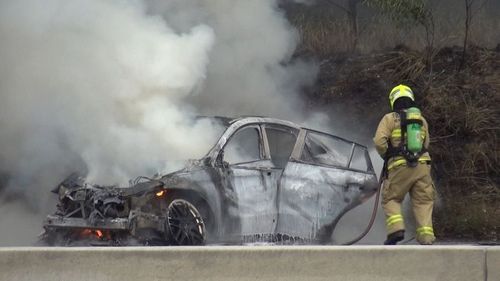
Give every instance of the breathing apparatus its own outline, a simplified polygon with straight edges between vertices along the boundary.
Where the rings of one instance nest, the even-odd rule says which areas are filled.
[[[386,156],[387,159],[394,156],[403,156],[407,161],[408,166],[413,167],[417,165],[419,157],[425,152],[425,148],[423,146],[423,142],[425,138],[423,126],[423,118],[419,109],[414,106],[404,110],[401,110],[397,112],[400,118],[401,140],[400,144],[396,147],[389,146],[388,152]],[[414,101],[414,95],[412,91],[408,86],[403,85],[399,85],[392,89],[389,95],[389,100],[392,111],[394,109],[394,105],[397,99],[404,97],[406,97]]]
[[[406,131],[406,139],[402,138],[402,142],[405,142],[406,144],[403,156],[406,158],[410,166],[413,166],[417,164],[418,159],[421,155],[423,150],[423,140],[425,136],[423,134],[423,124],[422,117],[421,113],[419,109],[415,107],[410,107],[405,113],[405,120],[401,120],[401,132]],[[403,129],[404,126],[406,130]]]

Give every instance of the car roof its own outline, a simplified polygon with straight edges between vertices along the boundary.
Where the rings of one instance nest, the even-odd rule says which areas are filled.
[[[243,117],[238,117],[231,120],[229,124],[233,124],[237,122],[241,124],[242,125],[254,123],[265,123],[270,124],[281,125],[290,127],[298,129],[303,128],[297,124],[290,121],[275,118],[260,116],[241,116]]]
[[[216,116],[197,116],[196,119],[201,119],[206,118],[215,120],[224,126],[227,127],[237,122],[241,125],[257,123],[263,123],[281,125],[288,126],[294,128],[301,129],[299,128],[303,128],[297,124],[290,121],[274,118],[262,116],[242,116],[238,117]]]
[[[247,125],[258,124],[265,124],[280,125],[285,126],[299,130],[304,130],[318,133],[327,135],[331,137],[351,143],[355,144],[366,149],[368,149],[363,145],[358,143],[326,132],[320,131],[315,130],[304,127],[290,121],[267,117],[257,116],[245,116],[233,118],[229,117],[213,116],[202,116],[201,118],[212,118],[220,121],[224,125],[229,129],[224,132],[224,134],[232,135],[237,129]],[[213,151],[220,145],[218,144],[210,150]]]
[[[301,129],[313,132],[329,135],[341,140],[355,144],[362,147],[367,148],[365,145],[356,142],[333,134],[329,132],[321,131],[301,126],[293,122],[285,120],[274,118],[258,116],[243,116],[241,117],[235,118],[230,121],[229,124],[233,124],[237,122],[242,122],[238,125],[241,126],[248,124],[259,123],[263,123],[281,125],[290,127],[295,128],[300,130]]]

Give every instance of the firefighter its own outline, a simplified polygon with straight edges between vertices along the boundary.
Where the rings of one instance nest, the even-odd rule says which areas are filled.
[[[428,152],[429,142],[428,124],[416,106],[413,92],[408,86],[399,85],[392,89],[389,95],[390,106],[392,111],[384,116],[380,122],[373,140],[377,151],[386,162],[386,178],[382,192],[382,206],[386,215],[387,240],[383,244],[388,245],[394,245],[403,240],[405,231],[404,218],[401,211],[401,204],[406,194],[410,194],[411,202],[417,226],[416,231],[416,239],[420,244],[429,245],[433,243],[435,239],[432,222],[432,213],[435,196],[435,188],[430,174],[431,166],[431,159]]]

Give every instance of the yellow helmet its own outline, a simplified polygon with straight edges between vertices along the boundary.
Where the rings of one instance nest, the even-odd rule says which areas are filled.
[[[392,89],[389,95],[389,100],[392,111],[394,108],[394,104],[397,99],[403,97],[407,97],[411,99],[413,101],[415,101],[413,92],[412,91],[408,86],[400,84]]]

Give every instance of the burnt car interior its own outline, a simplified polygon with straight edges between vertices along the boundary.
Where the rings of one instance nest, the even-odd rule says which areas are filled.
[[[266,126],[265,128],[271,159],[276,168],[283,169],[288,162],[293,149],[297,140],[298,130],[282,126]]]
[[[305,138],[305,141],[300,160],[312,164],[341,167],[363,171],[370,171],[371,163],[369,156],[367,159],[367,152],[366,148],[351,142],[335,136],[313,131],[308,131]]]

